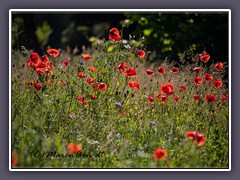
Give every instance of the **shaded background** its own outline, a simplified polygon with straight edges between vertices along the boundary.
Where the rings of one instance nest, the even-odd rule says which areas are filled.
[[[48,14],[41,12],[33,13],[14,12],[12,18],[12,46],[14,50],[19,49],[23,46],[28,49],[32,49],[42,54],[49,47],[65,49],[68,48],[72,49],[76,47],[81,51],[83,45],[90,48],[89,38],[93,37],[104,38],[108,41],[108,33],[110,28],[115,27],[121,30],[124,25],[124,38],[128,40],[130,35],[135,35],[136,41],[143,37],[145,38],[140,40],[142,40],[147,50],[156,53],[154,60],[168,58],[172,60],[178,60],[179,56],[185,51],[190,49],[197,53],[201,53],[204,49],[210,54],[214,61],[228,61],[228,12],[193,12],[179,13],[181,12],[143,13],[83,13],[69,12],[71,13],[52,13]]]

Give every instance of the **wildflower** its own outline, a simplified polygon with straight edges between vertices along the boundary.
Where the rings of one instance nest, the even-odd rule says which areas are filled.
[[[174,88],[173,85],[170,83],[166,83],[162,84],[162,85],[160,89],[160,91],[162,94],[171,95],[175,92],[173,92]]]
[[[222,62],[218,62],[215,66],[214,64],[214,68],[218,71],[221,71],[219,70],[223,69],[223,63]]]
[[[156,161],[160,161],[165,159],[167,155],[167,154],[166,150],[165,150],[161,148],[155,148],[157,149],[153,152],[153,156]]]
[[[130,82],[128,82],[129,87],[135,89],[140,89],[140,84],[138,82],[132,81]]]
[[[216,101],[216,97],[214,95],[208,94],[205,96],[205,99],[210,103],[212,103]]]
[[[148,102],[151,103],[155,101],[155,99],[153,97],[149,96],[148,98]]]
[[[180,86],[179,89],[180,93],[181,92],[186,90],[186,87],[184,86]]]
[[[197,131],[188,131],[185,135],[186,137],[192,140],[194,140],[192,141],[198,145],[196,146],[201,146],[205,143],[206,137],[205,139],[204,135]]]
[[[167,101],[168,99],[169,98],[165,95],[158,94],[157,96],[164,105]]]
[[[126,63],[125,62],[121,62],[117,68],[118,69],[120,73],[124,72],[124,71],[127,67]]]
[[[59,51],[56,49],[49,49],[48,48],[47,53],[55,58],[56,57],[59,55]]]
[[[51,69],[47,68],[46,70],[45,68],[45,74],[48,76],[52,75],[51,74]]]
[[[202,83],[202,79],[198,76],[197,75],[194,79],[194,84],[196,85],[200,85]]]
[[[84,65],[85,63],[84,62],[80,62],[80,65]]]
[[[173,73],[178,73],[179,72],[179,68],[175,67],[174,67],[169,71]]]
[[[62,66],[66,67],[68,65],[68,61],[66,60],[65,59],[62,63]]]
[[[200,99],[199,95],[195,94],[193,97],[193,98],[195,102],[199,102],[200,100]]]
[[[85,76],[85,74],[81,72],[78,72],[78,77],[80,78],[84,78]]]
[[[72,143],[69,143],[68,146],[68,150],[69,154],[76,154],[82,152],[82,147],[80,145]]]
[[[126,114],[124,110],[122,109],[120,112],[121,115],[125,115]]]
[[[87,79],[88,84],[90,84],[94,83],[94,79],[90,77],[90,78]]]
[[[134,68],[130,68],[126,70],[125,75],[125,76],[130,77],[135,77],[137,74],[135,69]]]
[[[145,57],[145,51],[141,50],[138,50],[138,58],[142,59],[143,58]]]
[[[92,100],[96,100],[97,97],[93,94],[92,93],[90,97]]]
[[[98,83],[94,83],[93,85],[94,89],[98,89],[99,88],[99,84]]]
[[[223,94],[225,95],[221,95],[220,98],[221,100],[228,101],[228,94]]]
[[[63,83],[62,81],[58,81],[58,85],[61,86],[66,85],[66,82]]]
[[[151,70],[147,69],[146,72],[149,76],[151,76],[155,73]]]
[[[48,63],[49,61],[49,59],[47,55],[46,54],[42,56],[42,60],[44,63]]]
[[[193,68],[193,71],[197,73],[198,73],[202,72],[203,68],[204,67],[197,67]]]
[[[122,103],[121,102],[117,102],[114,104],[118,107],[121,107],[122,105]]]
[[[33,52],[32,52],[29,57],[28,61],[27,62],[29,67],[34,68],[38,67],[39,64],[41,60],[40,59],[39,55],[37,53]]]
[[[107,85],[104,83],[100,83],[98,88],[101,92],[106,90],[107,89]]]
[[[13,166],[17,166],[18,162],[18,158],[16,153],[12,153],[11,163]]]
[[[90,59],[91,57],[91,55],[89,54],[82,54],[82,56],[85,61]]]
[[[203,79],[207,82],[211,82],[213,78],[214,77],[210,74],[205,74],[203,77]]]
[[[33,82],[33,85],[36,90],[37,91],[41,89],[42,85],[42,84],[37,82]]]
[[[199,54],[199,56],[200,60],[204,62],[205,64],[208,60],[209,62],[210,57],[209,53],[208,55],[206,51],[202,51],[204,52],[201,54]]]
[[[164,67],[160,67],[159,66],[158,71],[160,74],[165,74],[166,70]]]
[[[77,98],[80,103],[84,106],[88,105],[87,104],[87,101],[85,97],[79,96]]]
[[[93,72],[97,72],[98,71],[97,68],[96,68],[92,66],[91,67],[90,65],[89,70]]]
[[[36,68],[35,70],[37,74],[44,74],[44,72],[43,68]]]
[[[109,39],[113,41],[119,42],[121,39],[121,37],[118,29],[116,28],[112,28],[109,32]]]
[[[222,85],[222,81],[219,79],[217,79],[213,81],[213,86],[216,88],[220,88]]]
[[[174,98],[174,102],[177,102],[179,100],[179,96],[175,96]]]

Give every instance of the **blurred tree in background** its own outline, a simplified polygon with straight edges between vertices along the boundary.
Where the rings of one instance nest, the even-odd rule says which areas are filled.
[[[146,14],[142,13],[137,14],[133,13],[125,13],[126,17],[131,20],[136,28],[133,34],[140,36],[144,36],[146,45],[148,50],[155,51],[157,52],[157,56],[162,59],[166,57],[177,60],[179,56],[181,56],[184,51],[191,49],[199,53],[205,50],[210,53],[214,57],[218,57],[220,61],[224,61],[228,60],[228,14],[226,13],[213,12],[209,13],[205,12],[199,13],[156,13]]]
[[[81,50],[83,45],[90,47],[89,37],[105,38],[108,41],[108,32],[111,27],[118,27],[121,31],[121,25],[125,25],[123,33],[125,39],[129,39],[129,34],[137,40],[141,39],[141,41],[145,44],[145,48],[149,51],[155,52],[156,56],[154,60],[167,58],[174,60],[178,60],[179,56],[185,51],[190,49],[199,53],[205,50],[213,57],[215,61],[228,61],[228,14],[221,12],[190,12],[182,13],[178,12],[144,13],[97,13],[79,13],[74,12],[70,13],[45,13],[39,14],[33,12],[19,13],[14,12],[12,18],[12,49],[20,49],[21,45],[29,49],[33,49],[38,52],[44,52],[48,46],[52,47],[65,49],[68,47],[72,49],[77,46]]]

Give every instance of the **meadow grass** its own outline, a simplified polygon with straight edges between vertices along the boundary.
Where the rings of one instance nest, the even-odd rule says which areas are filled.
[[[61,49],[59,57],[48,56],[54,66],[50,76],[40,75],[27,65],[30,52],[22,51],[12,51],[12,67],[11,99],[12,151],[16,154],[18,163],[13,168],[124,168],[229,168],[229,144],[228,139],[229,133],[228,102],[220,99],[221,95],[228,93],[228,82],[224,77],[227,73],[227,63],[224,64],[224,69],[217,71],[213,68],[214,64],[210,61],[206,63],[200,61],[198,55],[191,52],[192,61],[187,61],[185,55],[177,63],[167,60],[160,60],[150,63],[146,60],[151,55],[145,50],[146,56],[141,59],[137,57],[138,49],[130,39],[127,43],[119,42],[95,40],[91,49],[85,49],[84,53],[90,53],[91,59],[84,61],[81,55],[72,55]],[[213,75],[213,79],[223,79],[223,86],[219,88],[214,88],[211,82],[203,81],[199,86],[193,83],[196,74],[201,77],[207,73]],[[174,86],[174,95],[168,96],[167,103],[162,103],[157,97],[160,92],[161,85],[169,81]],[[198,131],[203,134],[206,140],[202,146],[198,146],[191,140],[184,135],[189,131]],[[82,157],[65,157],[59,155],[67,155],[69,142],[79,144],[82,148]],[[127,77],[116,68],[123,60],[128,66],[136,69],[137,77]],[[160,161],[156,161],[153,157],[153,153],[157,147],[167,150],[167,157]],[[106,83],[107,89],[103,92],[93,88],[93,84],[86,83],[90,76],[98,83]],[[35,81],[42,83],[42,88],[36,92],[34,87],[29,86],[29,82]],[[140,83],[140,89],[133,89],[128,86],[128,81],[135,81]],[[205,98],[206,94],[214,94],[217,100],[212,103],[208,103]],[[203,66],[203,71],[197,74],[191,70],[198,66]],[[86,97],[87,105],[85,106],[78,100],[78,96]],[[163,66],[166,70],[166,74],[161,74],[157,71],[159,66]],[[176,73],[171,73],[170,69],[177,65],[180,71]],[[200,98],[199,103],[193,100],[193,94],[198,94]],[[145,69],[150,69],[154,71],[154,75],[148,76]],[[84,72],[85,78],[79,78],[77,72]],[[90,66],[97,68],[97,72],[88,71]],[[180,92],[179,86],[185,86],[187,90]],[[153,103],[148,102],[149,95],[155,99]],[[49,152],[58,152],[59,156],[52,156]],[[62,65],[63,60],[68,60],[67,67]],[[97,97],[94,101],[90,98],[92,93]],[[175,103],[174,96],[179,96],[179,100]]]

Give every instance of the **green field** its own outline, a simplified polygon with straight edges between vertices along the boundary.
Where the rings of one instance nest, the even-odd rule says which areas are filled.
[[[217,64],[212,63],[211,59],[205,63],[199,57],[202,52],[186,51],[177,63],[168,59],[151,62],[147,61],[152,55],[146,48],[140,48],[131,38],[126,42],[109,40],[105,41],[94,38],[91,49],[83,49],[83,54],[90,54],[90,59],[84,60],[82,55],[75,55],[62,49],[56,58],[45,52],[49,59],[45,68],[40,54],[40,61],[35,64],[28,64],[32,50],[12,51],[11,74],[11,130],[12,160],[13,168],[229,168],[229,114],[228,97],[222,95],[228,94],[228,81],[225,75],[228,75],[228,64],[224,62],[221,71],[213,67]],[[154,153],[157,148],[163,148],[167,154],[160,160],[156,160]],[[160,91],[163,83],[171,83],[173,89],[168,87],[164,90],[173,92],[169,94]],[[201,140],[196,136],[185,136],[188,131],[200,131]],[[130,68],[134,68],[137,76],[129,77],[125,75]],[[214,87],[213,81],[217,79],[221,80],[223,85],[218,88]],[[209,82],[203,79],[204,74],[211,74],[214,78]],[[140,88],[131,88],[128,82],[139,82]],[[143,58],[138,57],[139,48],[147,52]],[[206,94],[214,95],[213,102],[207,102]],[[118,67],[121,62],[125,62],[127,67],[122,69],[122,74]],[[160,66],[165,68],[166,72],[162,74],[157,70]],[[179,67],[179,72],[175,73],[170,71],[174,67]],[[146,72],[147,68],[155,73],[149,76]],[[202,67],[199,73],[192,70],[196,67]],[[194,101],[194,95],[199,95],[199,102]],[[203,80],[193,83],[196,76]],[[70,142],[80,146],[69,147]],[[95,71],[88,70],[91,66],[96,67]],[[186,59],[187,55],[192,57],[191,62]],[[43,64],[41,68],[37,69],[41,60]],[[96,86],[101,83],[105,83],[102,88]],[[186,90],[181,90],[179,86],[185,86]],[[76,154],[79,147],[81,147],[81,153]],[[153,102],[148,101],[149,96],[153,98]],[[83,73],[81,77],[77,76],[79,72]],[[50,68],[50,60],[54,67]],[[62,63],[67,59],[67,65]]]

